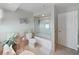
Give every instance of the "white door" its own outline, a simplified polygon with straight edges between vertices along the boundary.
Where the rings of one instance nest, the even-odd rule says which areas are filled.
[[[64,45],[63,44],[65,43],[66,37],[66,22],[65,18],[66,20],[65,14],[59,14],[58,17],[58,44]]]
[[[58,43],[67,47],[77,50],[77,46],[78,36],[78,12],[76,11],[73,11],[69,12],[58,14]]]

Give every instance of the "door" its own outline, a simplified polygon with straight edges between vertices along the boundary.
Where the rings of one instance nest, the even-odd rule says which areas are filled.
[[[66,20],[65,14],[59,14],[58,17],[58,44],[64,45],[63,44],[65,43],[66,37],[66,22],[65,18]]]
[[[76,11],[71,11],[69,12],[58,14],[58,43],[67,47],[77,50],[77,46],[78,42],[77,44],[78,38],[78,12]]]

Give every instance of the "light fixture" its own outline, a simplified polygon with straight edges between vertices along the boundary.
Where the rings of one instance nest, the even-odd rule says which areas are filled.
[[[0,10],[0,25],[2,22],[3,14],[3,10],[1,8]]]
[[[45,16],[45,14],[42,14],[42,16]]]
[[[0,19],[2,19],[3,15],[3,11],[4,10],[0,9]]]

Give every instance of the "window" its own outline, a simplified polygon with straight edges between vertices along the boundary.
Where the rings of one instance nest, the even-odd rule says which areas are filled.
[[[36,35],[42,37],[49,39],[50,39],[50,32],[51,34],[50,29],[50,20],[47,19],[43,20],[45,19],[41,19],[39,20],[35,20],[36,22],[35,27],[36,25],[35,31],[36,29]]]
[[[49,24],[45,24],[45,28],[48,29],[49,29]]]

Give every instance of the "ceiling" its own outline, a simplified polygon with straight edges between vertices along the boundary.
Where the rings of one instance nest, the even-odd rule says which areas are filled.
[[[55,5],[59,7],[67,7],[68,8],[74,6],[72,7],[76,6],[79,6],[79,3],[56,3]]]
[[[41,11],[50,10],[52,5],[52,8],[54,4],[56,7],[61,9],[62,8],[66,8],[64,9],[69,8],[73,8],[71,7],[78,8],[79,7],[79,3],[25,3],[24,5],[24,3],[20,5],[20,8],[24,10],[30,11],[34,13],[41,12]]]
[[[51,4],[45,3],[29,3],[25,4],[21,4],[20,8],[26,10],[34,12],[45,11],[43,10],[49,9]]]
[[[57,13],[60,13],[73,10],[79,9],[79,3],[58,3],[60,4],[55,4]]]
[[[0,3],[0,8],[8,9],[9,10],[14,11],[18,8],[22,9],[33,12],[37,12],[42,10],[47,9],[50,7],[50,4],[46,3]]]
[[[46,3],[29,3],[23,4],[25,3],[21,4],[19,8],[27,11],[33,12],[34,17],[35,16],[38,16],[42,14],[48,14],[49,15],[50,14],[51,6],[52,5],[54,4]]]
[[[42,12],[40,13],[50,11],[51,6],[55,5],[57,8],[62,9],[60,8],[65,8],[78,7],[79,5],[79,3],[0,3],[0,8],[1,8],[12,11],[16,11],[18,8],[21,9],[35,13],[37,13]]]
[[[51,7],[51,4],[49,3],[0,3],[0,8],[12,11],[16,11],[18,9],[22,9],[26,11],[33,12],[34,14],[38,14],[40,12],[41,13],[46,12],[46,14],[48,10],[49,11]]]
[[[15,11],[20,5],[20,3],[16,4],[18,3],[0,3],[0,8],[12,11]]]

